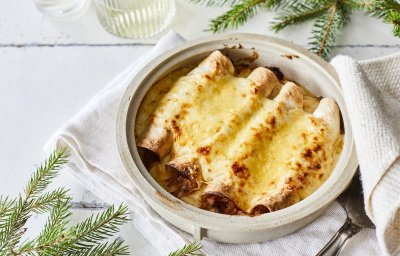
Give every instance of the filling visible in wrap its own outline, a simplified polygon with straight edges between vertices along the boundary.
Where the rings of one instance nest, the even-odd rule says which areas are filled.
[[[233,215],[257,215],[282,209],[302,200],[318,189],[331,173],[341,152],[343,135],[340,130],[340,111],[335,101],[327,98],[321,100],[313,95],[304,87],[293,82],[278,79],[273,71],[267,68],[259,67],[235,76],[235,68],[231,61],[219,51],[214,51],[194,69],[181,69],[173,72],[155,84],[147,94],[140,107],[136,121],[135,134],[138,147],[141,151],[141,156],[151,174],[163,188],[175,196],[197,207],[219,213]]]

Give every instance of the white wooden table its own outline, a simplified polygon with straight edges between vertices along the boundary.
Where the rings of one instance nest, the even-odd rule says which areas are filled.
[[[82,108],[91,97],[133,60],[151,48],[156,39],[137,42],[130,40],[117,38],[106,33],[97,22],[93,7],[89,8],[83,16],[67,20],[50,20],[42,16],[28,0],[4,0],[0,11],[0,194],[17,195],[22,189],[35,167],[45,156],[41,148],[52,133]],[[386,55],[400,50],[400,40],[390,35],[390,26],[374,19],[357,14],[351,23],[345,30],[333,54],[347,54],[357,59],[364,59]],[[177,15],[173,23],[173,28],[187,39],[193,39],[210,34],[203,31],[207,26],[209,19],[222,13],[226,8],[209,8],[187,3],[182,0],[177,0]],[[74,199],[74,221],[82,220],[86,216],[105,207],[103,203],[75,181],[68,173],[62,173],[53,186],[65,186],[71,189]],[[273,16],[272,12],[257,16],[238,30],[244,32],[252,32],[277,36],[305,46],[311,27],[309,23],[303,26],[298,26],[288,29],[277,35],[267,29]],[[159,255],[150,244],[134,227],[131,222],[123,227],[120,235],[129,243],[131,252],[137,255]],[[28,223],[30,236],[36,234],[45,219],[38,218]],[[373,231],[368,234],[373,238]]]

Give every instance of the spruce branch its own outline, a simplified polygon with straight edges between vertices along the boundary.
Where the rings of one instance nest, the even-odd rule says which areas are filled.
[[[33,201],[32,206],[32,211],[36,213],[44,213],[49,211],[54,207],[61,201],[68,201],[69,203],[70,198],[67,194],[68,192],[69,191],[63,188],[59,188],[55,190],[48,192],[43,195],[39,196]]]
[[[89,251],[84,254],[81,255],[83,256],[101,256],[122,255],[129,255],[128,246],[124,245],[124,240],[118,238],[113,241],[114,242],[108,243],[103,243],[98,245],[94,247]]]
[[[292,0],[220,0],[186,0],[195,3],[210,5],[219,5],[231,4],[230,10],[210,21],[208,31],[215,33],[223,31],[228,28],[237,28],[246,22],[262,9],[279,10],[278,15],[272,23],[272,30],[278,32],[292,25],[296,25],[309,20],[314,20],[314,26],[309,39],[309,45],[312,51],[324,58],[328,60],[331,48],[333,48],[340,32],[350,19],[350,14],[355,10],[363,11],[365,13],[380,18],[384,21],[393,25],[392,31],[394,36],[400,37],[400,2],[397,0]]]
[[[400,13],[393,13],[395,12],[391,13],[387,16],[387,21],[393,24],[393,27],[392,32],[395,36],[400,37]]]
[[[200,251],[202,247],[200,243],[198,242],[194,242],[192,243],[186,244],[184,247],[174,252],[172,252],[167,256],[205,256],[204,254],[200,252]]]
[[[325,12],[330,6],[329,2],[325,1],[325,3],[321,4],[320,1],[311,1],[309,2],[299,2],[289,5],[285,10],[281,12],[272,24],[272,29],[277,32],[289,26],[301,23],[315,18],[319,16]]]
[[[357,1],[353,3],[362,10],[363,10],[372,15],[379,18],[382,18],[390,12],[393,11],[399,13],[400,11],[400,3],[395,0],[375,0],[371,1]]]
[[[0,196],[0,230],[2,230],[3,229],[7,219],[10,217],[13,209],[14,204],[15,206],[16,200],[14,199],[12,199],[7,196],[6,197],[2,196]]]
[[[128,209],[125,205],[121,205],[116,209],[112,206],[105,211],[97,215],[93,215],[81,223],[66,229],[66,226],[69,222],[68,217],[72,214],[69,212],[70,206],[70,200],[66,200],[59,203],[52,211],[46,224],[44,229],[36,240],[27,242],[20,247],[16,254],[21,255],[29,255],[33,254],[48,255],[64,255],[62,254],[72,255],[127,255],[128,251],[128,247],[124,244],[124,240],[118,238],[110,243],[102,243],[101,241],[110,237],[119,231],[119,226],[129,220],[128,215]]]
[[[47,254],[56,255],[66,253],[69,255],[80,255],[81,252],[88,254],[92,251],[98,252],[101,250],[108,251],[115,250],[121,252],[126,251],[126,246],[121,243],[121,238],[109,244],[102,244],[101,241],[115,234],[119,231],[119,226],[125,223],[129,220],[128,215],[128,208],[124,205],[120,205],[116,210],[113,205],[106,210],[99,214],[93,215],[84,221],[66,230],[64,229],[68,222],[66,222],[59,224],[59,220],[65,220],[65,218],[69,216],[68,210],[70,205],[64,202],[63,209],[51,216],[50,217],[45,229],[39,237],[35,246],[29,249],[29,251],[35,251]],[[109,255],[107,254],[99,253],[98,255]],[[117,255],[124,255],[122,254],[114,254]]]
[[[39,166],[36,171],[32,176],[27,185],[24,191],[27,199],[32,198],[30,197],[35,197],[44,190],[57,174],[57,172],[67,161],[69,155],[65,149],[60,149],[62,150],[57,150],[52,153],[49,158],[44,161],[44,163]]]
[[[32,176],[24,190],[25,194],[20,194],[15,200],[8,197],[0,196],[0,255],[97,255],[128,255],[128,249],[123,240],[118,238],[110,242],[101,242],[119,232],[119,226],[129,220],[128,215],[128,209],[125,205],[121,205],[116,210],[113,206],[96,215],[93,215],[86,220],[78,224],[68,228],[70,213],[70,205],[71,197],[67,195],[68,190],[60,188],[45,193],[44,191],[62,167],[67,161],[68,154],[66,150],[54,151],[49,158],[40,165]],[[37,238],[20,243],[22,237],[27,229],[25,225],[28,219],[34,214],[41,214],[49,212],[48,219],[43,229]]]
[[[333,47],[338,35],[340,31],[350,19],[349,13],[348,12],[339,1],[338,1],[329,8],[328,12],[323,15],[316,20],[309,43],[310,49],[323,58],[328,60],[330,51]]]
[[[25,195],[23,196],[20,194],[13,208],[11,208],[11,212],[8,217],[1,226],[0,233],[0,253],[13,252],[13,248],[19,243],[22,236],[26,231],[23,227],[31,215],[31,213],[35,208],[34,206],[35,200],[39,195],[48,185],[56,175],[56,171],[66,162],[68,155],[65,149],[62,150],[54,151],[46,161],[40,165],[29,181],[25,189]],[[40,204],[41,208],[48,204]],[[39,210],[40,208],[35,209]]]
[[[44,245],[50,241],[54,241],[58,239],[63,239],[63,233],[66,228],[66,226],[69,222],[69,216],[71,215],[70,208],[70,202],[71,198],[66,198],[66,199],[58,201],[50,213],[50,214],[42,232],[40,234],[36,240],[38,245]]]
[[[23,227],[30,216],[29,211],[32,201],[27,201],[21,196],[19,196],[14,207],[12,208],[12,212],[5,221],[0,231],[0,255],[6,254],[12,252],[14,247],[19,243],[20,239],[25,232],[26,231]]]
[[[282,0],[243,0],[235,4],[234,4],[230,10],[222,15],[214,19],[210,22],[208,30],[214,33],[220,32],[229,28],[236,28],[245,23],[249,19],[255,15],[261,8],[267,9],[287,4],[289,2],[294,2],[296,1]]]
[[[110,234],[116,234],[119,230],[118,226],[124,224],[129,220],[128,213],[128,209],[126,205],[121,205],[115,210],[114,206],[110,206],[108,209],[101,213],[90,217],[83,222],[77,225],[72,227],[68,232],[71,237],[70,242],[75,243],[77,247],[81,246],[85,247],[86,245],[91,244],[95,241],[106,239]]]
[[[233,6],[233,8],[227,12],[220,16],[214,19],[210,23],[209,30],[214,33],[222,31],[229,27],[236,28],[246,22],[250,18],[254,16],[257,12],[259,8],[266,0],[247,0]]]
[[[231,6],[232,6],[241,2],[243,0],[187,0],[190,2],[197,4],[208,6],[223,6],[227,4],[228,4]]]
[[[0,255],[15,255],[19,256],[38,255],[44,255],[53,256],[60,255],[83,256],[102,256],[129,255],[128,247],[123,239],[119,238],[110,241],[108,239],[117,233],[120,226],[129,220],[128,207],[122,204],[117,209],[113,206],[98,214],[94,214],[82,222],[69,227],[69,218],[71,214],[71,197],[67,194],[68,190],[60,188],[45,193],[44,191],[62,167],[66,163],[68,154],[65,150],[55,151],[40,165],[32,176],[24,190],[25,194],[21,194],[15,199],[0,195]],[[48,218],[41,232],[37,237],[21,243],[21,239],[27,229],[25,225],[33,213],[40,214],[49,212]],[[201,245],[197,243],[187,245],[181,249],[169,255],[173,256],[203,256],[200,252]]]
[[[376,0],[363,2],[358,3],[360,7],[360,9],[371,15],[384,20],[384,21],[393,25],[392,31],[395,36],[400,37],[400,2],[393,0]]]
[[[15,203],[15,199],[11,199],[9,196],[5,196],[1,195],[0,198],[0,218],[7,216],[7,215],[10,211],[12,207]]]

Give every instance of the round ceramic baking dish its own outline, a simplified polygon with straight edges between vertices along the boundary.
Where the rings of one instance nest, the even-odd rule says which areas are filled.
[[[333,68],[321,58],[305,49],[292,43],[279,39],[262,35],[248,34],[224,34],[187,42],[159,56],[146,65],[127,88],[119,107],[116,128],[118,149],[125,168],[143,196],[150,206],[165,219],[177,227],[193,235],[197,240],[205,237],[212,240],[231,243],[244,243],[264,241],[284,236],[305,226],[319,216],[324,210],[349,184],[356,170],[357,162],[349,120],[336,74]],[[198,63],[212,52],[218,49],[235,61],[251,61],[257,66],[278,67],[287,78],[304,85],[317,96],[334,98],[340,107],[345,131],[344,146],[341,156],[331,175],[321,187],[307,198],[287,208],[255,217],[224,215],[203,210],[190,205],[171,195],[156,182],[145,168],[139,156],[134,135],[135,120],[139,105],[147,92],[155,82],[168,73],[180,67],[191,64]]]

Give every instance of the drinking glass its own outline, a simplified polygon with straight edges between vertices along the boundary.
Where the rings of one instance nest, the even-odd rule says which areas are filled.
[[[36,7],[40,12],[49,17],[54,17],[54,18],[74,15],[79,13],[89,5],[89,3],[88,5],[89,0],[33,0],[34,3]]]
[[[96,12],[100,23],[110,33],[120,37],[140,39],[156,35],[168,28],[175,14],[175,0],[95,0]]]

